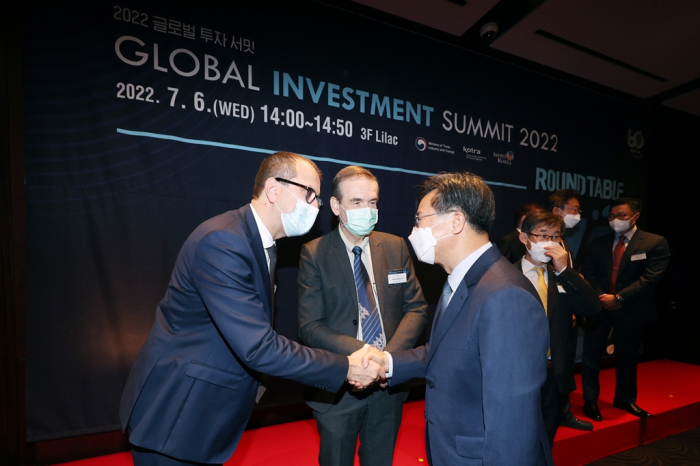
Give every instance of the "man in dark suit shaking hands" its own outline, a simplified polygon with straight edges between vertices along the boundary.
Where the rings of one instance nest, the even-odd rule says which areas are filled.
[[[321,202],[317,196],[320,191],[320,172],[313,162],[296,154],[281,151],[264,159],[257,175],[251,203],[207,220],[194,230],[181,248],[165,296],[159,304],[151,331],[134,364],[123,392],[120,409],[122,428],[128,430],[135,466],[151,465],[222,464],[231,456],[242,434],[255,403],[261,373],[283,377],[336,392],[347,378],[365,387],[384,374],[379,366],[362,369],[361,350],[349,356],[304,347],[277,334],[271,326],[277,239],[305,234],[313,225]]]
[[[638,354],[642,343],[645,325],[656,319],[654,289],[663,275],[669,263],[670,255],[669,244],[665,238],[638,229],[636,225],[641,214],[642,204],[637,198],[620,198],[612,203],[608,221],[614,232],[593,241],[588,247],[582,266],[582,272],[587,281],[597,290],[603,308],[596,328],[585,333],[582,372],[584,411],[592,420],[600,421],[602,417],[597,404],[600,391],[599,379],[600,363],[611,328],[615,327],[615,350],[617,357],[616,384],[614,406],[641,418],[648,417],[652,415],[636,405],[637,391],[636,371]]]
[[[302,249],[298,279],[299,291],[299,334],[303,344],[345,355],[353,353],[368,343],[381,350],[396,351],[413,348],[426,323],[426,305],[406,244],[402,238],[373,230],[378,218],[379,185],[376,177],[367,169],[357,166],[349,166],[340,170],[333,180],[330,207],[340,221],[337,229],[305,245]],[[309,386],[305,392],[306,403],[313,408],[321,440],[319,462],[320,466],[353,466],[359,436],[360,440],[359,457],[361,466],[391,466],[407,388],[374,386],[359,392],[346,385],[337,394]]]
[[[548,322],[539,297],[529,281],[489,242],[488,233],[495,217],[495,202],[493,192],[480,177],[467,173],[441,173],[427,179],[422,186],[415,226],[409,239],[420,261],[441,265],[449,275],[438,303],[429,344],[416,349],[386,353],[384,367],[391,385],[415,378],[426,378],[426,446],[429,463],[434,466],[485,465],[551,465],[551,452],[542,420],[541,390],[546,378],[547,349],[549,345]]]
[[[547,378],[542,390],[542,407],[544,423],[550,445],[553,445],[555,435],[561,419],[568,404],[568,395],[575,390],[574,368],[568,355],[572,336],[572,327],[571,314],[575,313],[580,316],[592,317],[600,313],[601,305],[596,292],[570,265],[569,255],[562,244],[562,234],[565,229],[562,217],[550,212],[534,212],[525,217],[519,239],[526,248],[526,255],[515,265],[529,280],[537,291],[544,305],[549,323],[550,337],[550,348],[547,360]]]

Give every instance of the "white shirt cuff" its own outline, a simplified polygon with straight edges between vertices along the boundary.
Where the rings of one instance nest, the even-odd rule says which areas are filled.
[[[390,353],[383,351],[384,354],[388,360],[389,364],[389,369],[386,373],[386,378],[388,379],[392,377],[393,375],[393,359]]]

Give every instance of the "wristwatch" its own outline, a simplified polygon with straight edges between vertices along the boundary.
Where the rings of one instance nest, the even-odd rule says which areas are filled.
[[[621,304],[622,304],[624,300],[623,299],[619,294],[615,294],[615,299],[616,303]]]

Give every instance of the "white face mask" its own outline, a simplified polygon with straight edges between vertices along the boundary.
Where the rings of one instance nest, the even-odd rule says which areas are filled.
[[[437,241],[451,235],[446,235],[437,239],[433,237],[431,229],[446,221],[449,217],[447,217],[431,227],[421,228],[414,227],[411,234],[408,238],[415,252],[418,259],[422,262],[429,264],[434,264],[435,258],[435,248]]]
[[[573,215],[571,214],[566,214],[564,218],[563,219],[565,224],[567,228],[572,228],[578,224],[580,222],[581,218],[580,214]]]
[[[632,219],[637,215],[635,213],[630,219],[622,220],[616,218],[608,222],[610,226],[616,233],[621,233],[626,231],[630,229],[630,223]]]
[[[552,258],[543,254],[547,251],[544,248],[548,246],[560,246],[560,244],[552,241],[532,243],[528,240],[530,246],[529,253],[533,259],[539,262],[545,263],[550,261]]]
[[[284,213],[275,202],[275,205],[281,213],[281,218],[284,231],[287,237],[300,236],[309,232],[313,225],[319,212],[319,209],[299,199],[280,184],[288,193],[297,199],[296,205],[294,211],[290,213]]]

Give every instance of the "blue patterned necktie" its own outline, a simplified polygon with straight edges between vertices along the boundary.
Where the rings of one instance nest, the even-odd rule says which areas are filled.
[[[380,317],[368,273],[361,259],[362,250],[359,246],[355,246],[352,251],[355,255],[354,260],[354,277],[357,291],[360,317],[362,331],[363,341],[381,350],[385,348],[385,337],[383,333]]]

